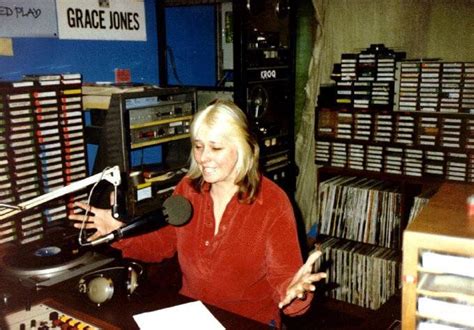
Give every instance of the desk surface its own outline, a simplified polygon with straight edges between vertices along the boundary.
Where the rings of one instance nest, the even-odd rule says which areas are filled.
[[[174,262],[170,261],[148,267],[145,277],[140,280],[140,284],[131,297],[127,298],[125,294],[114,294],[111,300],[99,307],[93,303],[89,301],[87,297],[78,291],[78,278],[69,280],[48,288],[33,291],[23,288],[19,284],[2,282],[2,295],[6,293],[11,294],[8,304],[1,306],[2,315],[25,308],[28,304],[32,305],[46,299],[51,299],[66,307],[65,312],[72,314],[77,313],[95,318],[121,329],[139,329],[132,315],[164,308],[192,301],[191,299],[179,294],[179,274],[175,270]],[[248,319],[213,306],[205,304],[209,310],[226,329],[270,329],[267,325]],[[2,326],[0,321],[0,330]]]

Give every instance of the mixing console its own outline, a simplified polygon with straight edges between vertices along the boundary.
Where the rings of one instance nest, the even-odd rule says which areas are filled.
[[[48,305],[43,303],[31,306],[31,310],[23,310],[6,315],[6,322],[10,330],[25,330],[29,329],[44,330],[51,329],[74,330],[95,330],[100,328],[81,319],[72,316]]]

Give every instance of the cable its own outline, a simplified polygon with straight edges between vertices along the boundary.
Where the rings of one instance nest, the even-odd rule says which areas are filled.
[[[87,203],[88,207],[85,211],[84,217],[82,222],[81,223],[81,227],[79,233],[78,242],[80,246],[91,246],[90,242],[83,243],[82,238],[84,234],[85,225],[88,219],[91,206],[90,204],[93,192],[96,187],[100,181],[102,181],[103,177],[105,173],[111,167],[107,167],[105,168],[104,168],[99,179],[95,182],[90,191],[88,196]]]
[[[24,208],[20,206],[7,204],[4,203],[0,203],[0,207],[5,208],[16,210],[20,210],[20,211],[24,209]]]
[[[180,84],[178,85],[183,85],[178,75],[176,65],[173,51],[171,47],[167,45],[166,49],[169,55],[170,63],[172,69],[173,75],[178,83]]]

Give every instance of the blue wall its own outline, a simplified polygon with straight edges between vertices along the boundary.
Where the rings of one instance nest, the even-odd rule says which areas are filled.
[[[23,74],[54,73],[76,72],[83,73],[83,82],[109,81],[114,82],[114,68],[130,68],[133,82],[158,84],[158,67],[156,9],[155,0],[145,0],[147,42],[135,41],[107,41],[85,40],[62,40],[55,38],[13,38],[13,45],[14,57],[0,56],[0,80],[20,80]]]
[[[0,80],[20,80],[24,74],[36,74],[76,72],[83,74],[83,82],[114,81],[114,68],[127,68],[131,70],[132,81],[138,83],[159,84],[158,43],[155,0],[145,0],[147,41],[108,41],[86,40],[62,40],[55,38],[13,38],[13,47],[14,57],[0,56]],[[173,75],[168,68],[169,85],[189,85],[216,86],[216,57],[215,10],[213,5],[197,5],[199,6],[169,7],[165,11],[167,34],[167,43],[172,50],[180,83]],[[133,165],[143,164],[161,162],[161,147],[154,147],[132,153]],[[92,169],[98,147],[88,144],[88,159],[89,169]],[[90,120],[86,114],[85,120],[86,125]]]
[[[114,68],[130,68],[133,82],[155,84],[159,84],[158,45],[156,11],[156,4],[154,0],[145,0],[147,42],[133,41],[62,40],[55,38],[13,38],[13,48],[14,56],[0,56],[0,80],[20,80],[23,74],[35,74],[77,72],[83,73],[83,82],[114,81]],[[217,78],[216,69],[216,21],[214,5],[195,5],[189,6],[167,7],[165,12],[167,35],[167,43],[173,54],[178,80],[173,73],[170,60],[168,66],[169,85],[215,86]]]
[[[214,5],[195,5],[191,6],[186,6],[170,7],[165,9],[166,27],[166,36],[168,48],[172,53],[168,52],[168,82],[172,85],[215,86],[217,82],[216,65],[217,61],[216,52],[216,17]],[[173,72],[173,64],[175,64],[176,76]]]

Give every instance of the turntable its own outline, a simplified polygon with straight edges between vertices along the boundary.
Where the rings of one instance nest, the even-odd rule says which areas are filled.
[[[69,235],[64,231],[44,233],[45,239],[22,245],[16,244],[7,245],[0,250],[0,263],[3,273],[18,279],[26,286],[39,288],[53,285],[97,268],[114,260],[87,249],[92,244],[82,243],[80,247],[76,239],[77,235]],[[113,185],[117,197],[117,188],[121,182],[119,166],[103,169],[103,172],[72,183],[16,205],[1,204],[0,221],[11,217],[68,194],[81,190],[90,185],[95,185],[100,181],[105,180]],[[117,218],[118,207],[115,199],[113,209],[113,215]],[[50,228],[54,230],[59,228]]]
[[[3,253],[0,260],[2,271],[5,275],[18,279],[24,286],[37,288],[48,287],[69,279],[83,274],[113,261],[114,258],[107,257],[97,252],[91,250],[79,249],[72,239],[67,242],[58,242],[42,240],[25,246],[12,246]]]

